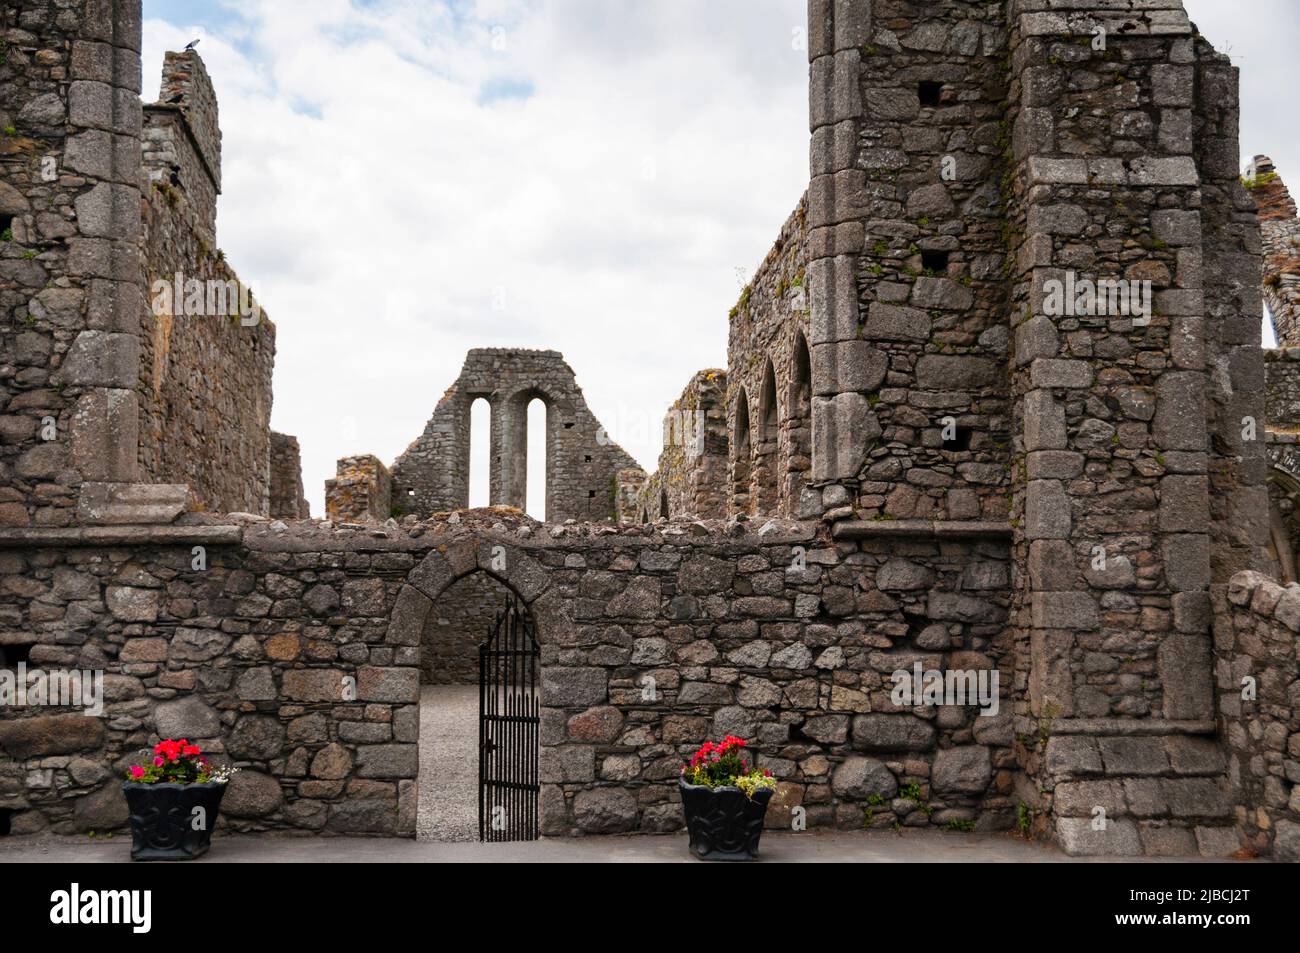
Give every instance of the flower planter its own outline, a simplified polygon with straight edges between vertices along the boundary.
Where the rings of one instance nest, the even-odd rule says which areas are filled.
[[[690,850],[700,859],[741,861],[756,859],[767,806],[774,792],[771,788],[757,790],[752,798],[746,796],[739,788],[730,786],[712,788],[688,783],[679,778],[679,786],[689,837]]]
[[[158,783],[152,784],[125,782],[123,788],[129,806],[132,835],[131,856],[133,860],[191,860],[202,856],[208,851],[226,784],[217,782],[184,784],[174,783]],[[204,823],[195,824],[196,808],[202,808]]]

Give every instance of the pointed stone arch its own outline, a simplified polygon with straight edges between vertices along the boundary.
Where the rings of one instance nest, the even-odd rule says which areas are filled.
[[[754,465],[753,469],[752,512],[762,515],[774,515],[778,506],[778,484],[777,469],[780,427],[780,419],[777,380],[774,363],[769,356],[765,365],[760,392],[758,425],[754,434]]]
[[[733,432],[731,444],[732,470],[732,512],[749,513],[751,509],[751,489],[752,459],[753,451],[748,400],[745,389],[741,386],[735,406]]]
[[[458,538],[430,552],[409,574],[396,600],[386,633],[386,644],[396,649],[419,649],[425,626],[440,597],[456,582],[476,572],[482,572],[504,585],[522,602],[531,617],[538,642],[544,646],[571,625],[567,608],[557,589],[552,589],[549,571],[518,545],[487,535]],[[396,834],[403,837],[416,837],[418,821],[417,809],[399,811]],[[545,782],[542,786],[542,824],[547,824],[548,812],[554,812],[558,803],[562,822],[564,797],[556,798]],[[545,715],[547,670],[544,664],[540,671],[543,711]],[[417,728],[416,743],[420,741]]]
[[[476,571],[482,571],[507,587],[526,605],[533,616],[539,641],[545,643],[558,624],[564,624],[566,613],[561,600],[555,596],[547,598],[550,582],[548,570],[517,545],[485,536],[460,539],[431,552],[411,571],[396,601],[387,632],[386,643],[396,646],[418,646],[422,629],[435,602],[453,583]]]

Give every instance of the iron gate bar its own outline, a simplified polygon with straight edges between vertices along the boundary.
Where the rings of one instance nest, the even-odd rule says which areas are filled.
[[[485,642],[479,647],[480,715],[479,790],[479,830],[481,842],[536,840],[538,831],[540,701],[536,687],[540,652],[530,618],[512,596],[508,596],[503,611],[497,615]],[[501,830],[493,826],[494,812],[500,811],[506,824]]]

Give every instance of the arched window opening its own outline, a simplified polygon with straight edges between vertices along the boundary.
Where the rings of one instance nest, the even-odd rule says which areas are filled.
[[[491,406],[486,398],[478,398],[472,401],[470,412],[470,441],[468,487],[468,504],[472,509],[490,506],[491,456]]]
[[[754,503],[753,512],[763,515],[775,514],[778,507],[777,481],[776,466],[779,442],[779,421],[776,377],[773,363],[769,358],[764,371],[760,402],[760,425],[754,447],[755,464],[753,497]]]
[[[733,496],[733,509],[737,512],[750,513],[751,490],[750,481],[752,469],[752,451],[748,402],[747,395],[742,387],[737,400],[735,412],[734,436],[732,444]]]
[[[527,453],[526,512],[535,519],[545,522],[547,518],[547,462],[549,458],[548,433],[548,407],[542,399],[534,398],[529,402],[527,410]]]
[[[660,493],[659,514],[660,518],[666,519],[670,518],[670,514],[668,498],[665,490],[661,489]]]

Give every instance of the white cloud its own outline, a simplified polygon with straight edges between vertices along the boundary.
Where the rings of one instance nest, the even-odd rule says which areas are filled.
[[[302,441],[306,490],[317,514],[337,456],[369,451],[390,462],[416,437],[471,346],[522,346],[560,349],[570,362],[592,408],[629,452],[653,469],[659,446],[658,421],[696,369],[726,364],[727,312],[739,293],[734,269],[756,267],[807,183],[806,57],[790,40],[805,18],[805,0],[686,0],[640,3],[594,0],[350,3],[250,0],[228,4],[239,14],[204,30],[151,17],[145,27],[146,98],[152,98],[164,49],[178,49],[196,35],[220,100],[225,160],[218,240],[278,326],[274,427]]]

